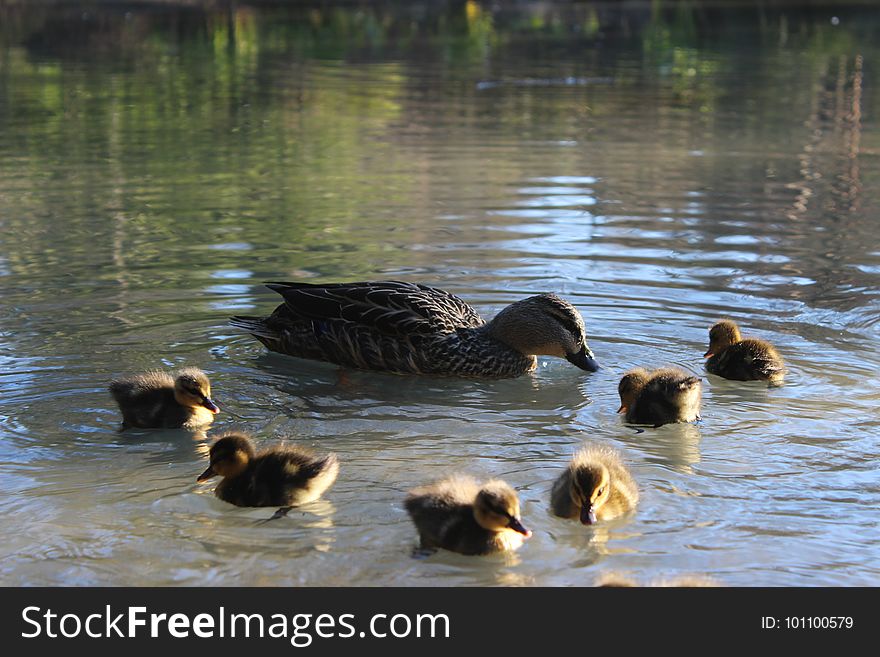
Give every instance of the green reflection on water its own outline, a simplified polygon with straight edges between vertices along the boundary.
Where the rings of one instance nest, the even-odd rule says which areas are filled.
[[[678,112],[688,112],[696,129],[712,130],[720,111],[738,109],[747,117],[748,143],[764,143],[787,117],[777,97],[794,67],[812,80],[784,102],[821,112],[823,87],[838,86],[837,103],[846,105],[865,33],[873,23],[853,8],[838,26],[829,22],[834,10],[726,9],[723,15],[698,3],[650,3],[626,12],[602,5],[535,4],[500,11],[476,2],[394,7],[160,7],[147,10],[119,3],[91,13],[64,6],[6,3],[0,11],[0,95],[2,196],[9,268],[20,273],[34,266],[160,263],[169,252],[186,253],[193,265],[220,264],[216,255],[190,247],[239,240],[258,250],[283,243],[261,263],[267,272],[369,273],[394,245],[393,227],[430,236],[433,207],[423,188],[439,157],[418,147],[419,138],[460,141],[472,129],[517,140],[590,141],[590,124],[629,112],[636,90],[657,89],[655,128],[667,129]],[[494,158],[458,154],[450,183],[482,177],[491,186],[528,176],[527,163],[514,176]],[[770,110],[758,113],[737,98],[744,77]],[[688,151],[659,145],[673,169],[691,168]],[[411,252],[394,254],[402,266],[426,266],[426,260]],[[58,215],[65,229],[39,230],[33,224]],[[567,93],[545,93],[546,85],[572,85]],[[559,162],[575,163],[578,156],[559,151]],[[488,80],[498,86],[481,92],[477,83]],[[633,162],[636,177],[651,178]],[[603,79],[618,92],[606,94]]]

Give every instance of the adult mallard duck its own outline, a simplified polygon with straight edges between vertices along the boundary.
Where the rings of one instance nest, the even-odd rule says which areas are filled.
[[[536,368],[538,354],[563,357],[581,369],[593,372],[599,368],[587,344],[583,319],[573,305],[553,294],[542,294],[513,303],[487,323],[463,300],[445,291],[419,284],[392,281],[330,284],[272,283],[266,285],[285,299],[268,318],[234,316],[230,323],[251,333],[270,350],[293,356],[329,362],[344,366],[390,372],[496,378],[517,377]]]
[[[715,324],[710,330],[710,345],[704,356],[708,358],[706,368],[708,372],[727,379],[744,381],[749,380],[765,380],[773,384],[781,384],[785,375],[785,366],[782,358],[771,343],[757,339],[743,339],[736,323],[730,320],[724,320]]]
[[[211,398],[211,389],[208,377],[199,369],[190,367],[180,370],[174,378],[166,372],[154,371],[118,379],[111,382],[109,389],[123,415],[122,429],[133,428],[194,428],[211,423],[220,409]]]
[[[473,478],[455,475],[437,483],[412,490],[405,501],[405,507],[419,531],[422,549],[431,550],[440,548],[468,555],[478,555],[517,549],[532,533],[521,524],[520,507],[516,492],[504,481],[492,480],[480,485]]]
[[[566,469],[554,483],[551,493],[551,510],[554,515],[565,518],[579,518],[582,524],[593,524],[600,520],[609,520],[631,511],[638,502],[639,494],[634,480],[616,451],[609,447],[589,444],[581,448],[574,456]]]
[[[214,491],[217,497],[234,505],[248,507],[281,506],[275,517],[283,516],[292,508],[318,499],[335,481],[339,470],[336,454],[317,456],[308,450],[295,446],[278,446],[257,453],[250,438],[243,434],[229,434],[219,438],[210,448],[210,465],[196,480],[201,482],[218,475],[224,477]]]
[[[633,424],[647,424],[658,426],[669,423],[690,422],[699,419],[701,399],[701,379],[677,368],[667,367],[650,372],[642,368],[636,368],[626,373],[619,383],[618,389],[621,403],[618,413],[625,413],[626,422]]]

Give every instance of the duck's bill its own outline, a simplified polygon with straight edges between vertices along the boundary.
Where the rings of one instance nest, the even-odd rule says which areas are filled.
[[[566,358],[569,362],[583,370],[593,372],[597,371],[599,368],[599,364],[595,359],[593,353],[584,345],[579,352],[568,354],[567,353]]]
[[[197,482],[201,482],[209,479],[217,475],[213,469],[210,465],[203,473],[198,476]]]
[[[621,405],[617,411],[617,414],[621,414],[626,412],[628,410],[626,406],[625,405]]]
[[[531,531],[525,528],[519,520],[514,518],[509,521],[508,527],[513,530],[523,535],[527,538],[531,536]]]
[[[220,409],[215,403],[214,401],[207,397],[203,400],[202,405],[210,411],[215,414],[219,413]]]
[[[714,355],[711,349],[708,349],[703,355],[704,358],[706,358],[710,357]]]
[[[581,508],[580,519],[581,523],[585,525],[589,525],[593,524],[597,522],[597,520],[595,512],[591,506],[584,506]]]

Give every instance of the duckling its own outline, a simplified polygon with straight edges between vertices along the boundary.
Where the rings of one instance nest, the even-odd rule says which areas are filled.
[[[201,482],[218,475],[224,477],[215,490],[215,496],[237,506],[248,507],[281,506],[272,519],[283,516],[292,508],[318,499],[336,480],[339,469],[338,459],[334,453],[319,457],[308,450],[294,446],[274,447],[257,453],[250,438],[244,434],[232,433],[221,437],[210,447],[210,465],[196,480]]]
[[[123,415],[122,429],[133,428],[193,428],[210,424],[220,409],[211,398],[211,389],[208,377],[200,369],[189,367],[178,371],[175,379],[167,372],[153,371],[112,381],[109,388]]]
[[[709,577],[701,575],[683,575],[668,579],[653,580],[646,585],[652,587],[718,587],[723,586],[719,582]],[[601,576],[596,580],[595,587],[638,587],[642,586],[636,581],[629,577],[613,572],[601,574]]]
[[[638,587],[638,583],[633,579],[624,575],[614,572],[607,572],[601,574],[596,580],[594,584],[595,587],[621,588]]]
[[[519,501],[516,492],[504,481],[493,479],[481,485],[469,477],[455,475],[439,482],[410,491],[405,501],[405,507],[419,531],[422,549],[431,550],[440,548],[468,555],[480,555],[509,550],[516,550],[532,534],[521,522]]]
[[[633,424],[650,424],[656,427],[664,424],[682,422],[690,422],[700,419],[701,387],[701,379],[677,368],[667,367],[649,372],[642,368],[633,369],[623,376],[618,387],[621,405],[617,413],[625,413],[626,422]]]
[[[598,366],[587,344],[583,318],[574,306],[554,294],[541,294],[511,304],[488,323],[470,306],[461,299],[445,291],[419,284],[394,281],[378,281],[334,284],[270,283],[266,286],[281,294],[285,301],[267,318],[240,316],[231,318],[230,324],[250,332],[270,350],[293,356],[329,362],[348,367],[389,372],[491,378],[517,377],[536,368],[538,355],[561,356],[584,371],[596,371]]]
[[[721,320],[710,329],[710,345],[703,357],[709,358],[706,364],[707,371],[727,379],[744,381],[749,380],[765,380],[773,384],[781,384],[785,375],[785,366],[782,358],[771,343],[757,339],[743,339],[736,323],[730,320]]]
[[[592,444],[586,444],[576,453],[565,470],[554,483],[551,493],[551,510],[554,515],[564,518],[579,518],[582,524],[589,525],[601,520],[609,520],[633,510],[638,502],[639,494],[635,482],[616,451],[609,447]]]
[[[687,575],[682,575],[667,579],[654,580],[651,585],[657,587],[686,587],[690,588],[707,587],[723,587],[722,583],[708,576],[696,574],[689,574]]]

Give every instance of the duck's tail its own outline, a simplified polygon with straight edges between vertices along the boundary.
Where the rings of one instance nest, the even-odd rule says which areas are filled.
[[[112,380],[109,385],[108,388],[114,399],[118,401],[126,398],[133,388],[130,382],[122,380]]]
[[[232,316],[229,321],[229,325],[242,329],[259,338],[264,338],[274,340],[278,339],[278,334],[268,326],[263,318],[248,316]]]
[[[339,469],[339,463],[337,455],[334,453],[329,453],[315,464],[315,470],[319,476],[324,477],[329,479],[331,483],[336,479]]]

